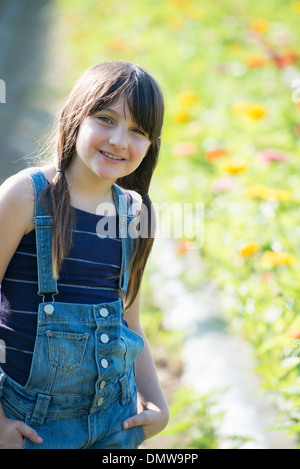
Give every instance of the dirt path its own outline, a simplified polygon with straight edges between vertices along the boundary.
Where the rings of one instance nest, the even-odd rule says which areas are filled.
[[[204,288],[190,292],[179,278],[186,269],[201,269],[201,260],[194,251],[182,258],[176,256],[171,240],[158,240],[155,245],[151,262],[153,274],[150,278],[156,302],[164,312],[164,322],[167,328],[185,331],[186,337],[182,353],[183,371],[179,385],[195,390],[202,395],[217,389],[224,390],[214,411],[224,412],[225,416],[218,430],[222,443],[221,449],[232,449],[231,435],[237,435],[252,439],[242,445],[239,449],[293,449],[298,445],[293,437],[285,438],[286,432],[268,430],[277,423],[277,411],[260,390],[261,380],[254,370],[255,363],[253,350],[250,345],[240,336],[227,333],[226,322],[223,317],[219,291],[211,280]]]

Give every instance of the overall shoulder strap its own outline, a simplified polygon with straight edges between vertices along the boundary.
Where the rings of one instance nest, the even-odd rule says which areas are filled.
[[[41,195],[42,193],[46,188],[48,184],[48,181],[45,176],[43,172],[38,168],[30,168],[28,171],[32,181],[35,195],[35,217],[38,217],[49,216],[48,212],[45,209],[42,203],[41,202]]]
[[[129,203],[128,198],[122,189],[114,183],[112,190],[119,218],[119,235],[121,239],[122,245],[121,276],[120,274],[119,288],[120,288],[122,297],[121,298],[123,304],[123,298],[128,286],[129,276],[129,265],[131,258],[133,249],[133,245],[134,239],[130,235],[129,224],[134,218],[130,211],[130,207]]]
[[[57,281],[53,278],[52,271],[52,236],[53,220],[42,203],[41,199],[41,195],[49,183],[48,182],[43,172],[38,168],[30,168],[29,173],[33,184],[35,196],[35,210],[34,223],[36,234],[37,264],[38,268],[38,279],[39,287],[38,294],[44,296],[47,294],[58,294]]]

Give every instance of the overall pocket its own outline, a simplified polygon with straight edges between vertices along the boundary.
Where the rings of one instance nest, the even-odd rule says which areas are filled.
[[[89,336],[87,333],[82,334],[47,330],[46,333],[48,343],[49,359],[49,363],[63,371],[68,371],[80,366],[82,362],[87,344]]]
[[[122,326],[121,338],[125,346],[125,368],[127,369],[134,364],[136,358],[142,351],[144,347],[144,341],[142,337],[136,333],[125,326]]]

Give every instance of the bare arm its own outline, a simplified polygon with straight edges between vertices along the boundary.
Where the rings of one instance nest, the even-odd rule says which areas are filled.
[[[22,172],[10,178],[3,183],[0,188],[0,284],[2,281],[9,263],[17,248],[23,236],[33,229],[33,221],[34,201],[33,188],[29,176]],[[34,430],[23,422],[6,418],[0,401],[0,449],[23,449],[23,436],[30,438],[33,442],[38,443],[42,441]]]
[[[33,189],[28,175],[22,172],[6,180],[0,187],[0,283],[1,283],[8,265],[20,242],[23,236],[33,228],[33,214],[34,200]]]
[[[167,425],[169,417],[168,408],[166,401],[160,386],[152,354],[146,337],[140,324],[139,314],[140,308],[140,291],[134,302],[130,308],[126,310],[124,316],[130,328],[143,338],[145,345],[143,350],[136,360],[136,380],[141,408],[139,414],[128,419],[123,424],[124,429],[134,426],[142,425],[144,428],[146,439],[158,434]]]

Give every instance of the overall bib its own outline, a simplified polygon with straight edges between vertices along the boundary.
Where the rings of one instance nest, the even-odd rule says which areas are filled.
[[[126,195],[117,185],[113,185],[113,194],[119,218],[119,234],[122,246],[121,274],[119,284],[121,298],[116,301],[92,305],[64,303],[54,300],[58,293],[57,282],[52,275],[52,219],[42,206],[39,196],[48,183],[41,170],[35,169],[30,171],[35,193],[35,220],[39,292],[43,300],[39,305],[36,338],[30,374],[26,385],[22,386],[13,380],[0,369],[0,398],[6,417],[24,421],[36,430],[44,441],[40,444],[35,444],[24,438],[24,449],[136,449],[145,438],[143,427],[139,426],[124,430],[121,425],[125,419],[137,413],[136,405],[137,395],[135,380],[135,359],[142,350],[144,345],[143,339],[122,323],[123,299],[128,283],[128,264],[131,254],[133,241],[128,232],[129,223],[132,219]]]

